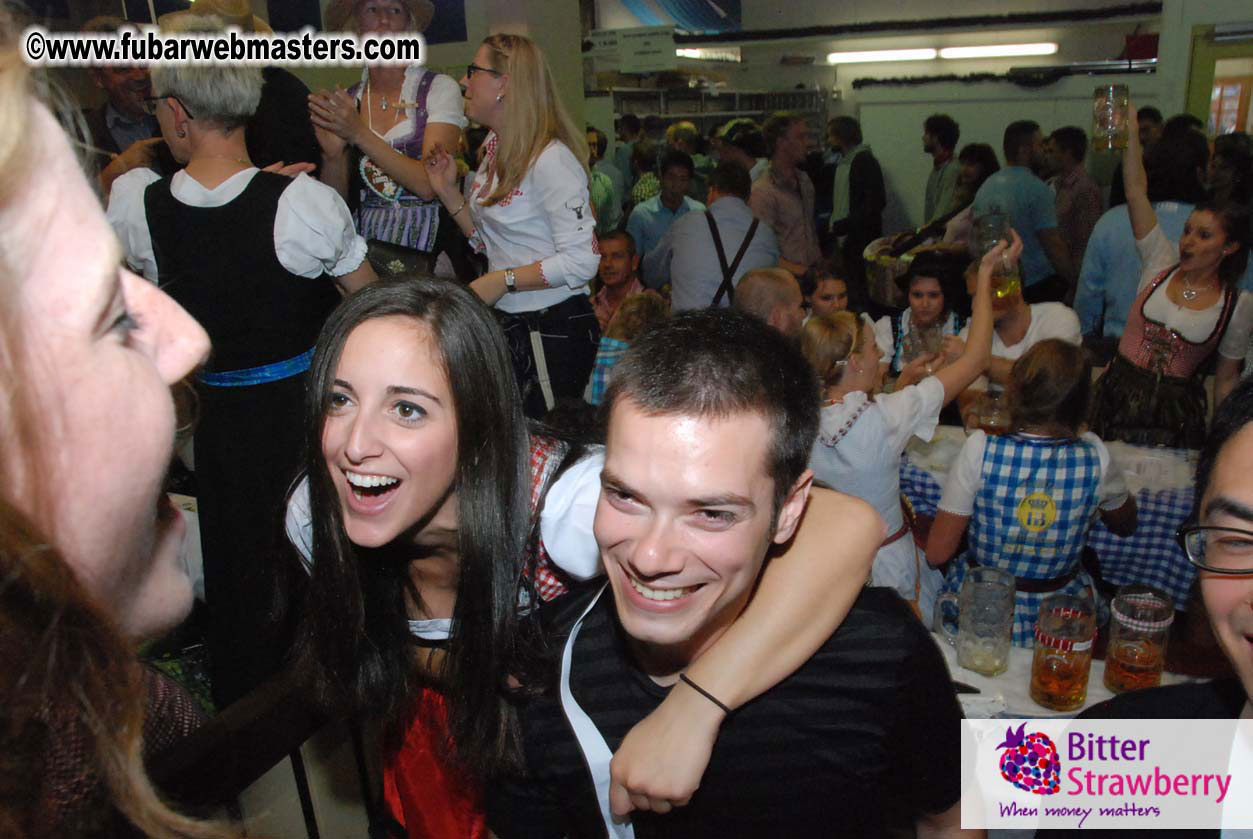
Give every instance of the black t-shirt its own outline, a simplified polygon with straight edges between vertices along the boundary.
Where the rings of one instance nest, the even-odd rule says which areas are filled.
[[[918,815],[948,810],[960,797],[960,712],[941,653],[895,591],[867,588],[833,637],[796,673],[724,720],[701,786],[688,805],[664,816],[639,812],[632,820],[636,837],[744,837],[834,835],[869,837],[883,835],[888,824],[910,824]],[[606,835],[588,769],[555,690],[531,702],[523,714],[523,741],[530,778],[501,780],[488,786],[488,825],[502,838]],[[584,621],[573,652],[571,692],[603,736],[610,750],[616,750],[629,729],[657,707],[668,693],[631,664],[615,614],[611,593],[606,592]],[[593,592],[573,595],[557,606],[563,617],[557,651]]]
[[[1232,719],[1238,717],[1247,699],[1244,688],[1237,678],[1209,682],[1181,684],[1121,694],[1091,707],[1077,716],[1081,719]],[[1219,837],[1220,830],[1146,830],[1130,831],[1108,830],[1103,831],[1050,829],[1037,831],[1037,839],[1075,835],[1116,837],[1129,833],[1135,837],[1160,836],[1176,839],[1189,839],[1193,837]]]

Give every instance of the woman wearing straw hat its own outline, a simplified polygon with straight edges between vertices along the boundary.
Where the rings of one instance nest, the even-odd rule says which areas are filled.
[[[371,244],[371,260],[382,273],[412,270],[416,267],[433,270],[436,256],[447,249],[448,236],[456,236],[455,226],[443,213],[424,166],[420,162],[437,146],[456,149],[465,124],[460,87],[453,79],[416,65],[382,64],[364,68],[360,82],[347,90],[320,91],[309,96],[309,110],[323,150],[322,180],[337,189],[353,208],[358,230]],[[332,0],[324,15],[328,29],[380,34],[423,31],[434,17],[434,7],[430,0]],[[419,252],[428,256],[415,262]]]

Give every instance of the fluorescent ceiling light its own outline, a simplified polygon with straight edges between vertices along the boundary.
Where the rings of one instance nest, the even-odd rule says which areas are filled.
[[[734,62],[741,62],[740,47],[714,47],[712,48],[680,48],[675,50],[676,56],[682,58],[711,61]]]
[[[938,55],[943,59],[963,59],[1051,55],[1058,52],[1058,43],[1035,43],[941,48]]]
[[[937,57],[937,50],[933,48],[924,48],[920,49],[907,49],[841,52],[835,52],[828,54],[827,59],[828,63],[833,65],[851,63],[858,63],[933,60]]]

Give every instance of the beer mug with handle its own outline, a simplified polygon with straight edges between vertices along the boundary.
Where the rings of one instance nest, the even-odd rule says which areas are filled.
[[[1008,668],[1015,607],[1015,583],[1013,575],[997,568],[981,566],[969,569],[958,593],[946,592],[939,596],[935,612],[936,629],[956,648],[958,665],[987,676],[997,676]],[[952,631],[944,615],[951,616],[953,603],[957,606],[956,632]]]

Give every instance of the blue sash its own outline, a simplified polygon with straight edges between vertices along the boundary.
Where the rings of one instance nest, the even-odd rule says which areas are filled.
[[[201,383],[214,387],[244,387],[273,382],[297,376],[308,370],[315,350],[311,348],[299,356],[265,365],[233,371],[202,372],[197,376]]]

